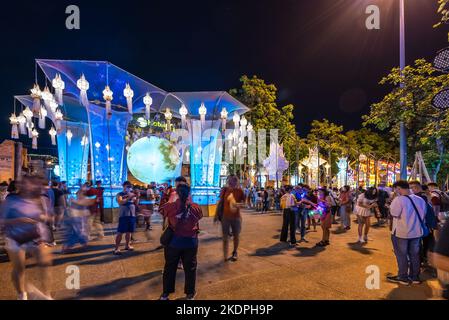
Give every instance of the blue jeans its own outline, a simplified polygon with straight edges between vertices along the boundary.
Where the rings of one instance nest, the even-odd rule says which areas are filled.
[[[392,240],[394,251],[397,261],[399,271],[398,272],[398,277],[403,280],[419,280],[420,266],[420,238],[409,239],[405,239],[399,238],[392,234]]]
[[[302,239],[306,238],[305,237],[306,231],[306,225],[308,213],[308,209],[302,208],[301,207],[298,211],[298,212],[296,215],[297,221],[296,225],[298,230],[300,230],[301,238]]]

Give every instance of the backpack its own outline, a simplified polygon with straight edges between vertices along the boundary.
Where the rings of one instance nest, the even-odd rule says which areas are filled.
[[[440,191],[436,191],[435,189],[434,193],[438,194],[439,197],[441,202],[440,211],[443,212],[448,212],[449,210],[449,195],[448,195],[445,193]]]
[[[438,225],[438,221],[432,206],[427,202],[426,203],[426,211],[425,220],[426,224],[430,229],[435,230],[436,230]]]

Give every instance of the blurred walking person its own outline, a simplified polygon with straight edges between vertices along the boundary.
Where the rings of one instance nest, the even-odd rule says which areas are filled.
[[[283,211],[283,221],[280,239],[281,242],[287,242],[288,233],[290,233],[290,246],[295,246],[297,242],[296,241],[296,212],[295,207],[297,210],[296,197],[292,193],[292,187],[288,185],[285,189],[286,193],[281,197],[280,202],[280,206]]]
[[[43,293],[42,299],[51,299],[49,284],[49,272],[48,268],[51,264],[52,259],[48,248],[45,244],[48,240],[48,229],[45,224],[48,220],[48,216],[45,215],[40,197],[42,189],[43,179],[33,176],[23,176],[17,185],[19,193],[9,197],[5,200],[0,209],[0,224],[4,227],[5,233],[5,245],[9,258],[12,263],[12,281],[18,295],[18,300],[27,300],[29,291],[37,291],[29,282],[28,284],[25,277],[26,263],[26,257],[27,253],[31,253],[36,259],[40,268]]]
[[[357,200],[357,204],[356,211],[358,223],[358,234],[359,238],[358,242],[363,243],[361,244],[368,242],[368,234],[370,229],[371,223],[371,217],[379,211],[377,201],[377,190],[373,187],[369,187],[364,193],[360,194]]]
[[[161,242],[164,246],[164,252],[165,262],[163,276],[163,292],[160,297],[160,300],[169,300],[169,295],[175,292],[175,286],[176,274],[179,262],[182,261],[185,277],[185,284],[184,291],[187,300],[193,300],[196,294],[196,278],[197,262],[199,222],[203,215],[200,207],[191,201],[190,196],[190,188],[187,184],[183,183],[176,187],[177,198],[175,202],[169,202],[161,208],[161,214],[168,220],[168,226],[161,237]]]
[[[114,255],[119,255],[122,253],[119,247],[124,233],[125,235],[125,250],[129,251],[133,251],[134,249],[130,244],[132,233],[134,233],[136,228],[136,209],[137,197],[132,191],[132,184],[128,181],[123,182],[123,191],[117,194],[117,201],[119,205],[119,221],[115,243],[115,248],[113,252]]]
[[[223,242],[223,247],[224,261],[237,261],[238,257],[238,250],[242,225],[242,219],[240,211],[240,206],[244,205],[244,194],[242,190],[239,186],[238,176],[232,175],[227,178],[227,186],[223,188],[220,193],[220,201],[223,201],[223,215],[221,218],[216,216],[214,220],[216,222],[221,219]],[[229,237],[232,233],[233,241],[233,250],[231,258],[228,256],[229,244]]]
[[[340,215],[341,225],[344,230],[350,230],[351,226],[351,221],[350,214],[352,210],[352,200],[349,186],[345,186],[341,188],[339,199],[340,206],[339,211],[340,209]]]

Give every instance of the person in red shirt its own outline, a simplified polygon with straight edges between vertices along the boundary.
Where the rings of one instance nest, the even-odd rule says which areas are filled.
[[[244,204],[245,198],[243,190],[239,187],[239,181],[237,176],[231,174],[228,178],[226,187],[222,188],[220,195],[221,201],[224,201],[223,210],[223,217],[221,222],[222,226],[223,240],[223,245],[224,261],[237,261],[238,257],[237,251],[238,249],[242,223],[242,218],[240,212],[240,207]],[[229,237],[232,232],[234,246],[232,256],[228,258]],[[214,220],[215,222],[219,221],[217,215]]]
[[[203,216],[201,208],[197,204],[192,202],[190,198],[190,187],[186,184],[179,184],[176,189],[178,199],[174,202],[167,202],[161,209],[161,213],[168,222],[168,227],[173,230],[173,236],[168,245],[164,247],[165,264],[163,275],[163,292],[159,300],[168,300],[170,294],[175,292],[175,286],[176,274],[179,261],[182,260],[185,277],[185,292],[187,300],[193,300],[196,294],[196,278],[197,262],[199,221]]]

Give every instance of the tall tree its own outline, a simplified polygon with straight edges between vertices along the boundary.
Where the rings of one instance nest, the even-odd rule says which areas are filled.
[[[392,142],[397,143],[399,135],[399,125],[400,121],[404,122],[409,133],[408,137],[409,155],[412,157],[416,151],[430,151],[438,153],[438,161],[433,168],[433,176],[435,181],[443,163],[445,153],[448,148],[449,135],[448,124],[448,112],[435,109],[431,104],[433,97],[441,90],[449,85],[449,77],[437,73],[430,63],[423,59],[419,59],[411,66],[407,66],[401,74],[400,68],[395,68],[379,82],[383,85],[389,85],[393,87],[392,91],[385,96],[382,101],[372,105],[369,115],[364,115],[364,125],[371,125],[388,133]],[[398,86],[402,82],[404,86]]]
[[[236,98],[251,109],[245,116],[253,126],[255,130],[265,129],[269,135],[270,129],[279,129],[279,140],[283,145],[286,158],[292,164],[296,162],[298,145],[300,148],[301,157],[303,157],[305,152],[304,145],[297,135],[295,126],[292,121],[294,117],[293,114],[294,106],[290,104],[282,107],[277,106],[277,87],[273,84],[268,84],[257,76],[249,77],[245,75],[239,79],[242,84],[241,88],[230,90],[230,94]]]

